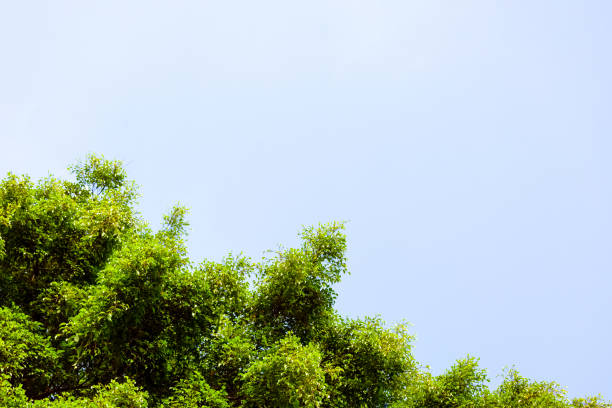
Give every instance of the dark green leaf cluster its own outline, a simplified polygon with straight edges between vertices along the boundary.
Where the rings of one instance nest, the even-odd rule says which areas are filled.
[[[300,247],[280,250],[259,262],[231,255],[221,262],[190,263],[184,242],[187,226],[185,207],[176,206],[164,218],[163,228],[155,233],[139,218],[135,210],[136,189],[119,162],[92,155],[72,168],[75,181],[63,181],[50,177],[37,182],[10,173],[0,184],[0,407],[214,407],[218,408],[283,407],[425,407],[611,407],[598,397],[569,401],[557,384],[531,381],[510,370],[498,390],[488,390],[486,374],[472,357],[458,362],[447,373],[435,377],[415,362],[410,351],[412,338],[404,325],[389,328],[378,318],[350,319],[339,317],[334,308],[336,293],[333,287],[346,272],[344,224],[334,223],[302,229]]]

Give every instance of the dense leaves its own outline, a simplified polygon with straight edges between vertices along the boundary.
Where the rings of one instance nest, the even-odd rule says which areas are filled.
[[[245,398],[244,407],[272,407],[276,408],[287,407],[318,407],[326,396],[325,387],[324,371],[321,365],[322,356],[316,345],[312,343],[303,346],[298,338],[289,333],[252,363],[242,376],[244,383],[242,392]]]
[[[316,228],[307,228],[302,232],[303,246],[298,249],[291,249],[278,252],[276,257],[268,260],[259,265],[258,283],[252,307],[255,325],[262,329],[276,340],[290,331],[305,341],[312,338],[316,330],[325,325],[333,312],[333,306],[336,295],[331,285],[340,281],[341,274],[346,272],[345,251],[346,247],[345,238],[342,233],[343,225],[338,222]]]
[[[31,320],[29,316],[18,311],[3,306],[0,310],[0,371],[9,381],[15,385],[21,384],[32,395],[36,395],[45,391],[52,382],[55,373],[53,367],[57,365],[59,357],[59,351],[52,347],[50,339],[46,336],[41,324]]]
[[[487,388],[488,377],[473,357],[460,360],[443,375],[434,376],[415,362],[411,354],[411,336],[404,325],[388,328],[380,318],[346,319],[336,314],[334,286],[346,272],[344,224],[335,223],[303,228],[300,247],[280,250],[259,262],[233,255],[220,262],[205,261],[195,266],[189,261],[184,240],[188,225],[185,208],[177,205],[165,216],[162,229],[153,232],[135,212],[136,189],[119,163],[94,155],[72,167],[74,180],[63,181],[50,177],[37,182],[10,173],[0,184],[0,407],[81,407],[92,408],[197,407],[230,408],[333,407],[462,408],[611,407],[599,397],[570,400],[556,383],[531,381],[510,369],[496,391]]]
[[[328,377],[330,400],[329,406],[338,407],[362,407],[383,406],[396,400],[405,384],[413,375],[416,369],[415,364],[409,351],[412,338],[407,332],[405,326],[400,325],[392,330],[385,329],[381,320],[377,318],[369,318],[358,320],[336,318],[322,334],[319,341],[324,354],[324,363],[333,368]]]

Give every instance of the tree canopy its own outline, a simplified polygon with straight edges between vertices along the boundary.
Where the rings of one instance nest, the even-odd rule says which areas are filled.
[[[121,163],[93,155],[72,167],[73,181],[50,177],[34,182],[28,177],[9,173],[0,183],[0,407],[222,407],[327,407],[464,408],[612,407],[599,397],[569,400],[559,384],[529,380],[510,369],[498,389],[488,389],[486,372],[478,367],[477,359],[469,356],[453,365],[445,374],[435,376],[414,360],[411,351],[412,337],[403,325],[389,327],[379,318],[348,319],[334,311],[335,285],[347,272],[345,225],[337,222],[304,228],[300,233],[301,247],[276,251],[274,256],[257,261],[241,256],[229,256],[221,262],[191,263],[185,245],[186,209],[177,205],[165,217],[162,229],[154,232],[136,212],[137,191],[133,182],[129,181]]]

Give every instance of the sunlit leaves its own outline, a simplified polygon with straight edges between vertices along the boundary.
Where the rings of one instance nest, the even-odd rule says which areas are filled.
[[[528,380],[511,369],[497,391],[487,388],[487,377],[474,358],[461,359],[444,374],[435,376],[418,366],[411,353],[412,338],[404,324],[388,328],[380,318],[347,319],[339,317],[334,309],[335,285],[347,272],[344,224],[332,223],[302,228],[298,248],[282,249],[259,262],[231,254],[220,262],[205,261],[196,266],[187,259],[187,208],[177,205],[168,212],[159,231],[153,231],[135,212],[136,190],[119,161],[109,161],[100,156],[90,156],[72,168],[75,180],[61,181],[51,177],[33,183],[28,177],[9,174],[0,184],[0,406],[39,408],[143,408],[147,407],[276,408],[294,407],[377,408],[596,408],[611,407],[599,397],[569,400],[558,384]]]
[[[323,352],[325,364],[331,369],[328,378],[331,397],[328,406],[339,407],[360,407],[383,406],[394,401],[414,370],[414,363],[410,350],[412,336],[408,334],[405,326],[401,325],[391,330],[384,327],[382,321],[377,318],[370,318],[353,320],[336,318],[320,336],[319,342]]]
[[[82,162],[80,162],[70,168],[75,175],[79,184],[88,188],[92,194],[101,194],[110,189],[116,189],[124,185],[127,179],[127,175],[120,161],[105,160],[103,156],[94,155],[90,155]]]
[[[244,382],[242,392],[245,408],[266,407],[274,408],[293,407],[320,407],[326,395],[326,389],[324,377],[324,371],[321,365],[322,356],[316,345],[312,343],[303,346],[297,337],[288,334],[249,366],[248,370],[241,376]]]
[[[331,285],[338,282],[342,273],[346,272],[345,251],[346,247],[342,224],[333,223],[328,225],[322,225],[317,229],[307,228],[302,232],[303,246],[298,249],[290,249],[278,252],[276,257],[259,264],[259,278],[253,306],[253,314],[255,322],[259,327],[266,328],[274,338],[279,338],[290,331],[304,340],[310,339],[316,329],[332,316],[336,294]]]

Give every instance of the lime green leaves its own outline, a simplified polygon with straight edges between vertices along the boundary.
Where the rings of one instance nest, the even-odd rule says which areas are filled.
[[[272,408],[293,407],[304,407],[311,408],[320,407],[326,396],[325,373],[321,365],[322,355],[317,346],[313,342],[303,346],[298,338],[292,335],[288,334],[249,366],[248,370],[241,376],[244,383],[242,394],[245,401],[244,408],[268,407]]]
[[[70,168],[72,172],[76,177],[78,183],[86,188],[93,194],[101,194],[106,191],[120,188],[126,183],[127,175],[120,161],[113,161],[107,160],[102,156],[90,155],[82,162],[80,162]]]
[[[164,216],[162,228],[155,232],[139,218],[134,206],[137,195],[120,162],[93,155],[72,168],[76,181],[62,181],[49,177],[38,182],[11,174],[0,182],[0,407],[102,408],[189,407],[234,408],[284,408],[289,407],[332,408],[400,407],[407,408],[599,408],[611,406],[596,397],[569,401],[557,384],[527,380],[514,371],[509,371],[500,387],[492,392],[487,386],[487,377],[474,358],[461,359],[443,375],[433,376],[414,361],[411,350],[412,338],[404,324],[388,328],[380,318],[347,319],[339,317],[334,307],[336,296],[334,286],[347,273],[345,225],[336,222],[303,228],[299,247],[284,249],[259,262],[240,256],[229,256],[220,262],[205,261],[195,267],[188,259],[185,241],[188,225],[186,207],[176,205]]]

